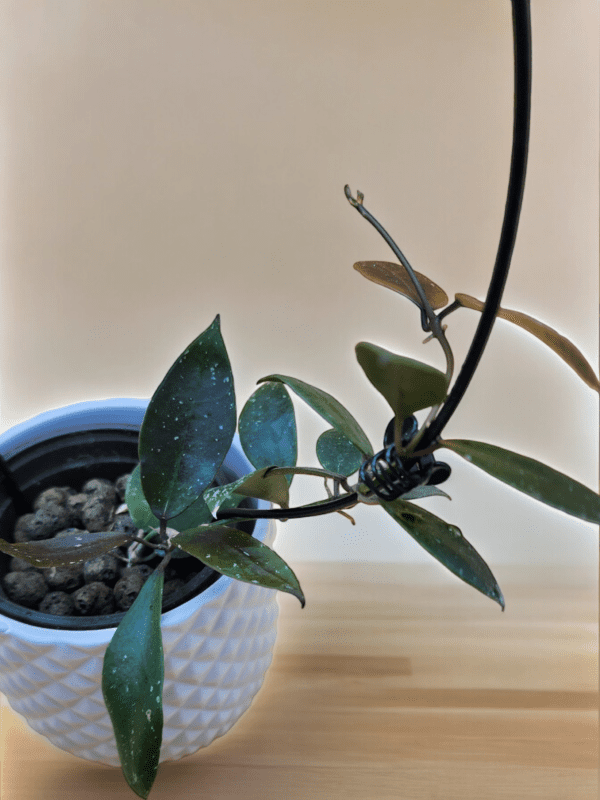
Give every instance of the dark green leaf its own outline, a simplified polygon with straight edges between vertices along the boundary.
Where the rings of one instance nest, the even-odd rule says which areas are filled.
[[[126,503],[130,514],[137,525],[147,531],[151,529],[158,529],[160,524],[156,516],[152,512],[143,494],[140,477],[140,469],[139,464],[132,473],[126,493]],[[212,515],[202,496],[189,506],[180,514],[169,520],[169,527],[176,530],[181,531],[196,527],[212,520]]]
[[[600,392],[600,382],[596,376],[594,370],[577,347],[564,336],[552,328],[530,316],[521,312],[508,309],[499,308],[497,316],[515,324],[532,334],[549,347],[567,363],[585,383],[593,389]],[[455,295],[456,301],[465,307],[482,312],[484,303],[469,295],[459,293]]]
[[[219,315],[212,324],[184,351],[171,368],[154,394],[147,409],[140,432],[139,449],[143,492],[155,516],[168,520],[179,515],[198,498],[209,485],[229,450],[236,427],[236,414],[233,378],[228,357],[220,331]]]
[[[402,495],[402,499],[407,500],[412,500],[421,499],[430,496],[443,496],[450,500],[450,496],[445,492],[436,486],[422,485],[424,486],[418,486],[408,491],[406,494]]]
[[[448,383],[446,376],[438,370],[424,363],[392,353],[376,345],[361,341],[356,347],[356,356],[367,377],[374,386],[385,398],[398,418],[402,420],[416,411],[437,405],[445,399]]]
[[[600,524],[600,496],[582,484],[536,460],[493,445],[477,441],[463,440],[443,440],[440,445],[459,454],[469,462],[516,489],[546,504],[566,513],[595,524]]]
[[[22,559],[37,567],[44,568],[54,566],[66,566],[83,562],[104,554],[115,548],[131,542],[133,537],[131,533],[95,532],[80,531],[58,538],[13,544],[0,538],[0,551]]]
[[[138,796],[146,799],[155,779],[158,767],[163,725],[162,695],[164,675],[164,664],[160,622],[163,582],[163,573],[155,570],[146,581],[134,603],[128,611],[116,630],[105,654],[102,675],[102,692],[112,723],[123,773],[129,785]]]
[[[239,417],[239,434],[242,447],[251,464],[257,469],[273,465],[282,466],[294,466],[297,461],[297,436],[296,423],[293,405],[289,395],[284,386],[278,383],[269,383],[261,386],[254,392],[245,405]],[[292,476],[287,481],[291,484]]]
[[[248,534],[224,525],[215,524],[202,526],[195,531],[188,531],[180,534],[172,539],[172,543],[199,559],[203,563],[230,578],[286,592],[296,596],[304,608],[305,600],[299,582],[291,569],[274,551]]]
[[[354,264],[354,268],[367,279],[401,294],[409,299],[418,306],[422,307],[421,300],[407,271],[402,265],[391,262],[379,261],[362,261]],[[448,302],[448,297],[444,290],[425,276],[415,271],[416,276],[433,310],[445,306]]]
[[[335,429],[328,429],[318,439],[316,445],[316,453],[319,461],[325,469],[346,476],[351,475],[358,470],[362,463],[363,457],[361,453],[348,438]]]
[[[286,384],[314,410],[337,430],[348,438],[359,450],[365,456],[373,455],[373,449],[366,435],[356,420],[337,400],[327,393],[300,380],[287,376],[276,374],[260,379],[258,383],[273,381]]]
[[[213,517],[202,495],[189,506],[180,514],[170,519],[168,523],[169,527],[178,531],[182,531],[190,529],[211,521]]]
[[[464,537],[458,527],[448,523],[427,511],[403,500],[399,499],[392,502],[381,501],[382,507],[429,553],[458,577],[498,603],[504,611],[504,599],[500,588],[486,563],[472,546]]]
[[[152,527],[158,529],[160,524],[158,519],[152,512],[144,496],[141,483],[141,476],[140,465],[138,464],[133,471],[128,482],[125,498],[125,501],[130,515],[137,526],[145,531],[149,531]]]
[[[218,509],[232,508],[237,507],[244,498],[242,496],[235,493],[236,487],[246,480],[246,475],[237,481],[224,485],[211,488],[206,490],[203,497],[210,511],[214,515]]]

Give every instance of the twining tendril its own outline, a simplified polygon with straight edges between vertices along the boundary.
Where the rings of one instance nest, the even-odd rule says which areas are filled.
[[[421,304],[422,326],[426,332],[431,331],[433,336],[440,342],[446,358],[446,375],[448,382],[452,379],[454,364],[454,358],[450,347],[438,318],[431,306],[423,288],[408,260],[388,233],[379,222],[363,205],[364,196],[361,192],[357,192],[357,199],[353,198],[350,188],[347,184],[344,189],[347,198],[351,204],[377,231],[391,248],[395,255],[407,272],[415,288]]]

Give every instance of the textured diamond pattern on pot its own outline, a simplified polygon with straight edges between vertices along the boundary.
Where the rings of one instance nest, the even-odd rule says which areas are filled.
[[[173,760],[192,753],[226,732],[248,708],[261,685],[271,660],[275,640],[278,609],[275,592],[249,584],[222,578],[227,584],[226,590],[195,608],[184,621],[170,624],[164,617],[162,630],[165,655],[165,678],[163,694],[164,723],[161,760]],[[44,735],[55,745],[80,757],[119,766],[112,727],[101,692],[101,669],[106,645],[78,646],[58,642],[54,644],[37,644],[0,632],[0,688],[16,712],[23,715],[34,730]],[[264,542],[273,540],[274,524]]]

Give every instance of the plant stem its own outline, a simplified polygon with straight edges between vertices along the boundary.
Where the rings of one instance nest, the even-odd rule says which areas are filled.
[[[134,537],[132,541],[154,549],[165,549],[165,544],[153,543],[149,542],[146,538]]]
[[[322,477],[331,480],[340,484],[347,492],[351,491],[346,476],[326,470],[317,468],[293,467],[273,467],[265,473],[265,477],[268,474],[281,474],[285,475],[290,474]]]
[[[460,303],[456,300],[455,300],[445,308],[438,314],[438,319],[441,320],[446,316],[456,310],[462,307]]]
[[[453,354],[438,318],[433,310],[419,281],[412,267],[393,239],[378,221],[363,205],[363,193],[357,192],[358,199],[353,199],[350,189],[346,184],[344,193],[351,204],[377,231],[387,243],[406,270],[413,284],[421,302],[422,314],[425,313],[429,325],[429,329],[441,345],[446,358],[446,376],[449,384],[452,377],[454,366]]]
[[[425,448],[437,439],[461,400],[473,376],[488,340],[501,300],[511,260],[517,233],[525,182],[530,125],[531,81],[531,25],[529,0],[512,0],[513,33],[514,39],[514,114],[512,151],[509,182],[503,224],[494,268],[483,311],[473,340],[461,370],[449,395],[438,414],[422,437],[421,448]],[[454,308],[448,306],[447,313]]]
[[[165,569],[168,564],[173,556],[174,550],[169,550],[166,554],[156,569],[157,572],[161,572],[164,574]]]

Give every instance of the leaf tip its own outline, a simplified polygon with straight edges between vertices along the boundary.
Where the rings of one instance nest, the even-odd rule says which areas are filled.
[[[493,599],[500,605],[502,613],[505,611],[505,601],[502,593],[499,587],[497,585],[494,595]]]

